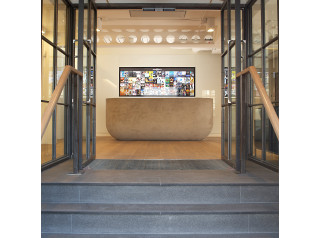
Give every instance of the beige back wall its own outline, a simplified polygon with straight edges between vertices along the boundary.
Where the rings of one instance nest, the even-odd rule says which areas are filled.
[[[190,49],[174,49],[167,47],[98,47],[97,52],[97,65],[96,98],[97,102],[96,122],[97,128],[96,132],[97,136],[102,136],[109,135],[105,125],[106,117],[105,106],[106,98],[119,98],[119,67],[195,67],[195,97],[202,97],[203,90],[215,90],[215,104],[213,128],[209,136],[220,136],[221,128],[221,102],[220,98],[221,92],[221,58],[219,54],[213,54],[208,51],[204,51],[194,52]]]

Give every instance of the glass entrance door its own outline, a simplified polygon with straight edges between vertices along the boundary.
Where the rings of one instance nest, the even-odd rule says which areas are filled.
[[[96,154],[95,150],[96,140],[96,95],[95,97],[96,92],[95,88],[96,82],[96,44],[97,12],[95,4],[92,0],[80,0],[78,10],[76,10],[76,22],[75,26],[76,32],[75,37],[78,38],[74,40],[75,48],[75,67],[79,70],[83,72],[83,91],[82,96],[83,100],[82,107],[82,142],[80,150],[82,153],[82,165],[84,166],[94,159]]]
[[[222,125],[222,157],[225,161],[233,166],[233,167],[238,168],[239,157],[240,153],[239,126],[239,121],[237,120],[239,108],[237,95],[238,93],[238,82],[236,82],[236,75],[241,69],[241,20],[242,20],[240,7],[236,9],[236,2],[239,4],[237,0],[226,0],[221,10],[222,42],[222,64],[221,73],[222,77],[221,79],[222,91],[221,95],[222,105],[222,119],[221,117]],[[240,13],[236,17],[236,10]],[[239,55],[238,52],[238,43],[240,48]]]

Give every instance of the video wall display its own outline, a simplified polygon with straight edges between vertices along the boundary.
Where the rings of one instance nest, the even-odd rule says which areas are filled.
[[[122,96],[142,96],[185,97],[195,97],[195,67],[163,67],[159,68],[153,67],[119,67],[119,81],[120,85],[119,90],[120,90],[119,95]]]

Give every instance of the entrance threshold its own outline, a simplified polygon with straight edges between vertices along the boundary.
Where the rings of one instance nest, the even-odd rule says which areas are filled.
[[[275,184],[279,184],[279,174],[250,161],[247,161],[247,169],[245,174],[236,174],[234,170],[221,160],[215,160],[216,167],[209,169],[152,169],[113,169],[106,166],[108,160],[96,160],[84,169],[84,173],[79,176],[70,176],[69,174],[72,169],[72,160],[67,161],[47,170],[42,172],[42,184],[92,184],[127,185],[172,185],[176,184],[181,185],[210,185],[233,184],[251,184],[256,185]],[[99,164],[101,165],[99,169]]]

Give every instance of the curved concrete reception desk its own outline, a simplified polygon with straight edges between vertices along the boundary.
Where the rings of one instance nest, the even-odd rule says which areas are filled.
[[[111,98],[106,100],[106,126],[111,136],[119,140],[201,140],[208,136],[212,129],[213,123],[213,100],[210,98]]]

